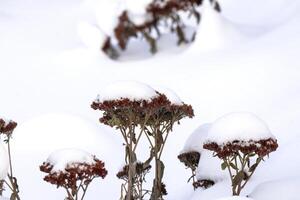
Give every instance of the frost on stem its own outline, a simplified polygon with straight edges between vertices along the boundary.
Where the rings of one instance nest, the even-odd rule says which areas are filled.
[[[2,185],[2,189],[0,187],[0,191],[1,190],[3,190],[3,186],[5,182],[5,184],[11,191],[11,195],[10,199],[13,200],[20,200],[19,191],[19,187],[17,181],[17,179],[13,174],[12,157],[11,152],[10,141],[12,137],[13,132],[17,125],[17,123],[12,120],[8,120],[3,118],[0,118],[0,136],[2,136],[4,137],[4,141],[7,145],[8,152],[9,166],[9,171],[7,175],[8,179],[8,183],[6,180],[3,180],[0,184],[1,187]]]
[[[105,169],[104,162],[91,155],[84,155],[88,157],[88,161],[81,156],[88,153],[76,151],[70,150],[64,150],[58,151],[54,153],[50,156],[47,161],[40,166],[40,170],[48,174],[44,178],[45,181],[65,189],[67,194],[66,200],[83,200],[86,194],[88,188],[91,182],[96,178],[101,177],[103,180],[107,174],[107,170]],[[72,155],[73,158],[68,160],[68,155]],[[57,159],[51,159],[52,155],[52,158],[57,156]],[[56,154],[60,154],[58,157]]]
[[[126,50],[130,39],[135,38],[141,38],[148,42],[152,54],[157,53],[157,43],[162,32],[167,32],[164,30],[169,30],[169,32],[177,35],[177,44],[180,45],[193,41],[196,33],[189,39],[186,32],[186,21],[183,16],[186,15],[190,18],[194,18],[198,25],[200,22],[201,15],[198,9],[202,4],[204,0],[153,0],[145,6],[143,13],[132,13],[130,8],[125,8],[118,17],[117,23],[113,31],[113,35],[109,35],[104,46],[101,49],[112,58],[117,58],[110,55],[118,55],[114,46],[111,41],[115,41],[121,50]],[[215,0],[210,0],[210,2],[216,11],[220,12],[221,10],[219,3]]]
[[[232,186],[232,195],[239,195],[253,174],[255,170],[263,159],[278,148],[277,140],[276,140],[262,120],[261,120],[254,115],[249,113],[232,113],[219,118],[214,124],[211,129],[206,142],[203,147],[214,152],[214,156],[216,156],[223,160],[221,167],[223,170],[227,169],[230,175]]]

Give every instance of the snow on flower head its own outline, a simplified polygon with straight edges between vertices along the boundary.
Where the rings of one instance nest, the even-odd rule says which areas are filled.
[[[183,102],[177,94],[172,90],[168,88],[160,86],[155,86],[154,88],[160,93],[166,95],[166,96],[171,103],[171,104],[180,106],[183,105]]]
[[[144,100],[149,101],[153,98],[157,97],[158,95],[156,91],[151,87],[145,84],[139,82],[133,81],[118,81],[111,84],[110,84],[101,90],[96,100],[98,102],[111,101],[115,100],[128,99],[132,101],[137,101]]]
[[[214,142],[221,145],[228,142],[232,142],[237,140],[242,141],[249,141],[251,140],[256,141],[265,139],[274,138],[265,122],[252,113],[244,112],[236,112],[234,113],[230,113],[223,116],[217,119],[213,124],[208,133],[207,140]]]
[[[6,178],[8,170],[9,164],[7,153],[7,152],[2,143],[0,143],[0,180],[2,180]]]
[[[52,170],[52,173],[59,172],[64,172],[67,167],[78,164],[86,164],[91,165],[95,163],[94,156],[82,150],[76,149],[61,149],[63,150],[58,150],[54,152],[48,157],[47,162],[53,166]]]

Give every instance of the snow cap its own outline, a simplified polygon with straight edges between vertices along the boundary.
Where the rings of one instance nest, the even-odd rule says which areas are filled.
[[[67,167],[76,164],[87,164],[91,165],[95,163],[94,156],[82,150],[77,149],[73,149],[69,148],[71,149],[64,149],[58,150],[54,152],[48,157],[47,162],[48,163],[52,165],[53,165],[52,173],[64,172]]]
[[[161,86],[154,86],[155,89],[160,93],[165,95],[171,103],[171,104],[180,106],[184,104],[183,102],[176,93],[172,90],[168,88]]]
[[[144,100],[149,101],[154,98],[158,96],[158,93],[151,87],[145,84],[135,81],[118,81],[111,84],[110,84],[101,90],[96,100],[96,102],[112,101],[115,100],[126,99],[126,98],[132,101],[137,101]]]
[[[214,142],[220,145],[224,144],[228,142],[232,142],[237,140],[242,141],[257,141],[271,138],[276,139],[271,133],[268,127],[265,122],[252,113],[246,112],[233,112],[235,113],[230,113],[223,116],[217,119],[213,124],[208,132],[207,141],[204,143],[210,142]]]

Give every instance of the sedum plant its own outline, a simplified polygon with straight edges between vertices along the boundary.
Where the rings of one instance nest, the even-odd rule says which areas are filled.
[[[19,192],[19,188],[18,184],[17,179],[14,175],[13,170],[12,158],[11,149],[11,140],[13,132],[17,125],[17,123],[11,120],[0,118],[0,136],[3,137],[4,141],[7,145],[8,156],[9,162],[9,168],[7,176],[8,177],[8,181],[4,180],[1,181],[0,185],[1,187],[2,185],[2,190],[0,186],[0,188],[1,193],[3,189],[3,185],[10,189],[11,190],[11,194],[10,199],[13,200],[20,200]]]
[[[155,115],[152,115],[145,129],[145,134],[148,140],[151,147],[151,155],[155,162],[155,177],[153,181],[153,184],[151,196],[150,200],[156,200],[163,199],[163,195],[167,194],[165,185],[163,182],[163,178],[165,166],[162,160],[162,156],[165,145],[169,135],[173,130],[174,125],[179,123],[180,120],[186,117],[192,118],[194,115],[193,110],[191,106],[183,103],[182,102],[178,103],[173,103],[172,101],[167,105],[161,105],[158,111]],[[169,97],[168,93],[166,93]]]
[[[219,118],[213,125],[208,135],[208,137],[203,147],[208,150],[213,151],[215,156],[222,159],[223,163],[221,165],[222,170],[228,169],[232,186],[232,195],[239,195],[250,179],[258,166],[264,158],[277,149],[278,145],[276,140],[262,120],[261,120],[251,113],[242,112],[240,113],[232,113]]]
[[[113,34],[106,37],[101,48],[109,57],[116,59],[119,55],[118,48],[124,51],[127,47],[130,40],[134,38],[140,38],[148,42],[152,54],[156,53],[158,49],[157,44],[159,37],[168,30],[169,33],[174,33],[177,37],[177,44],[179,45],[188,43],[194,41],[196,31],[191,37],[187,36],[186,24],[186,20],[184,16],[188,16],[188,18],[194,18],[197,24],[200,24],[201,15],[198,9],[203,4],[203,0],[151,0],[141,7],[142,11],[134,11],[129,7],[123,10],[118,17],[117,22],[112,32]],[[219,12],[221,11],[219,3],[215,0],[209,0],[212,6]]]
[[[57,186],[64,188],[67,194],[66,200],[83,200],[87,192],[87,190],[92,181],[100,176],[103,180],[107,174],[107,170],[106,170],[103,162],[90,154],[81,150],[71,149],[63,149],[52,153],[47,160],[40,166],[40,170],[47,174],[44,178],[45,181]]]
[[[142,136],[146,129],[146,126],[150,121],[159,111],[162,106],[170,104],[165,95],[158,93],[150,87],[141,83],[126,81],[121,81],[110,85],[105,89],[91,105],[93,109],[102,111],[102,116],[99,121],[104,124],[119,130],[123,139],[125,148],[124,150],[125,154],[124,160],[125,164],[124,168],[116,175],[124,181],[121,187],[121,199],[131,200],[134,199],[142,199],[145,191],[141,189],[141,180],[144,181],[144,178],[140,179],[149,169],[151,159],[143,163],[139,163],[136,152],[138,144]]]

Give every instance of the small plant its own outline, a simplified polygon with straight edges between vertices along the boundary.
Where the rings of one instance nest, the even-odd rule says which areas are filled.
[[[0,186],[0,191],[1,193],[3,189],[3,185],[5,185],[11,190],[11,194],[10,199],[13,200],[20,200],[19,192],[19,188],[18,184],[17,179],[15,176],[14,178],[12,161],[11,148],[10,141],[12,137],[13,132],[17,125],[17,123],[11,120],[7,120],[0,118],[0,136],[3,137],[4,137],[4,141],[7,145],[8,156],[9,162],[9,171],[7,175],[8,179],[8,181],[4,180],[1,181]]]
[[[145,7],[143,16],[137,17],[144,20],[142,22],[139,20],[135,20],[135,14],[130,12],[130,8],[122,12],[118,18],[116,26],[113,31],[114,35],[109,35],[101,48],[108,56],[114,59],[119,56],[117,49],[118,46],[121,50],[126,50],[126,49],[131,38],[141,38],[149,43],[151,53],[157,53],[157,42],[162,33],[167,31],[164,30],[169,30],[170,33],[175,33],[178,39],[177,42],[178,45],[188,43],[194,40],[196,31],[190,39],[186,33],[186,27],[184,15],[188,15],[188,18],[193,17],[198,25],[200,21],[201,15],[198,9],[202,4],[203,0],[154,0]],[[220,6],[216,0],[210,0],[211,5],[219,12],[221,11]],[[116,41],[117,43],[117,47],[111,42]]]
[[[277,141],[263,122],[251,113],[232,113],[218,119],[211,128],[208,138],[203,147],[214,152],[214,156],[216,156],[223,160],[221,167],[223,170],[227,169],[229,173],[232,185],[232,195],[239,195],[252,176],[261,161],[272,152],[276,150],[278,146]]]
[[[47,161],[40,166],[40,170],[48,174],[44,178],[45,181],[60,187],[64,188],[67,193],[66,200],[83,200],[86,194],[88,188],[91,182],[96,178],[101,177],[103,180],[107,174],[107,170],[105,168],[104,163],[95,157],[83,151],[79,150],[69,149],[64,150],[60,150],[55,152],[50,155]]]
[[[193,184],[194,189],[195,189],[199,187],[197,183],[196,185],[196,178],[195,180],[196,174],[196,172],[200,158],[200,153],[195,151],[190,151],[192,152],[180,153],[182,154],[178,155],[178,158],[186,167],[187,168],[191,169],[192,173],[192,175],[188,180],[189,183],[190,181],[191,179]]]

